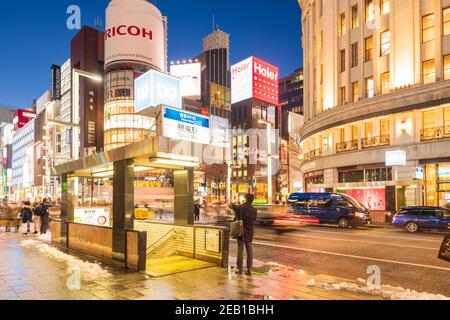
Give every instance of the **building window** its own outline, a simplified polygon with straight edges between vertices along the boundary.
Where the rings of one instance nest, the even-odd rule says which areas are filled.
[[[435,29],[434,31],[435,19],[434,14],[428,14],[430,15],[423,16],[422,19],[422,42],[424,43],[435,40]]]
[[[359,129],[358,125],[353,125],[352,127],[351,125],[352,133],[352,140],[354,141],[359,139]]]
[[[443,9],[443,36],[450,35],[450,7],[446,7],[448,8]]]
[[[445,129],[447,132],[450,128],[450,107],[444,109],[444,124],[446,129]]]
[[[323,13],[323,0],[319,0],[319,17],[322,17]]]
[[[450,80],[450,55],[445,55],[443,61],[444,59],[444,80]]]
[[[374,131],[373,124],[372,122],[368,122],[366,123],[365,124],[365,137],[368,138],[372,138],[374,135]]]
[[[386,72],[386,73],[381,74],[380,78],[381,88],[381,92],[382,94],[386,94],[390,92],[390,72]]]
[[[359,100],[359,87],[358,82],[354,82],[352,85],[352,92],[353,98],[353,102],[358,102]]]
[[[345,95],[346,97],[346,91],[345,86],[340,88],[340,98],[339,96],[340,102],[340,106],[345,105],[346,101]]]
[[[345,13],[341,13],[340,16],[340,36],[345,35],[346,31],[346,17]]]
[[[425,84],[435,82],[436,75],[435,72],[435,60],[433,59],[425,61],[424,61],[422,65],[422,73],[423,83]]]
[[[390,1],[388,0],[381,0],[380,5],[381,3],[381,14],[386,14],[390,12]]]
[[[356,5],[352,7],[352,29],[355,29],[359,27],[358,9],[358,5]]]
[[[346,68],[345,61],[346,61],[345,57],[346,53],[346,50],[344,49],[340,51],[340,73],[345,72]]]
[[[324,75],[323,64],[321,64],[320,67],[320,84],[323,84],[324,79]]]
[[[436,126],[436,112],[434,111],[425,111],[427,112],[423,112],[423,128],[426,129],[435,128]]]
[[[367,98],[371,98],[374,97],[374,92],[375,94],[374,87],[374,82],[373,77],[369,77],[371,78],[366,78],[366,96]]]
[[[389,55],[391,50],[390,32],[388,29],[380,34],[381,44],[381,50],[380,55],[382,56]]]
[[[380,120],[380,135],[383,136],[389,136],[390,134],[390,120],[388,119],[384,119]]]
[[[324,44],[324,40],[323,42],[324,38],[324,34],[323,31],[321,31],[320,36],[320,46],[323,51],[324,46],[323,46]]]
[[[369,37],[365,39],[365,62],[368,62],[373,60],[373,37]]]
[[[354,43],[353,45],[352,43],[352,58],[351,67],[353,68],[358,66],[358,43]]]
[[[365,13],[366,17],[366,21],[372,21],[374,18],[374,5],[373,0],[366,0],[366,4],[365,8],[366,12]]]

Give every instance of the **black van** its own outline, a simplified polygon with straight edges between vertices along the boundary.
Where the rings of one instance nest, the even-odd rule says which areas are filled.
[[[350,226],[358,226],[372,223],[371,222],[370,214],[367,208],[366,208],[356,200],[348,195],[336,193],[292,193],[289,198],[289,204],[295,214],[312,216],[318,218],[321,224],[336,224],[343,228],[347,228]]]

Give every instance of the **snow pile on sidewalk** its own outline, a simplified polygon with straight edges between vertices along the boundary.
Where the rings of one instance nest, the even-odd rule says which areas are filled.
[[[380,296],[385,299],[394,300],[450,300],[450,298],[442,295],[423,292],[420,293],[413,290],[407,289],[400,287],[394,287],[387,285],[376,286],[360,285],[353,283],[343,282],[337,283],[317,282],[314,278],[308,281],[307,285],[311,287],[315,287],[327,290],[328,291],[339,291],[339,290],[376,296]],[[358,279],[359,282],[365,284],[365,280]]]
[[[19,246],[29,249],[36,249],[42,254],[48,257],[56,260],[60,262],[66,262],[71,269],[80,270],[80,271],[85,280],[93,280],[104,279],[112,277],[111,273],[101,267],[98,263],[94,263],[83,261],[80,259],[64,253],[56,248],[49,245],[36,240],[24,240],[20,242]]]

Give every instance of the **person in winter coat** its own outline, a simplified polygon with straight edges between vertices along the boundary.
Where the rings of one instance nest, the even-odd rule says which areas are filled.
[[[247,275],[251,275],[253,267],[253,249],[252,245],[254,237],[254,223],[257,218],[257,209],[252,205],[254,200],[254,195],[250,194],[245,195],[246,202],[241,205],[232,205],[232,209],[235,211],[237,221],[242,221],[243,227],[243,232],[242,236],[237,238],[238,244],[238,249],[237,266],[239,274],[243,274],[243,264],[244,246],[247,254]]]
[[[40,234],[46,234],[49,222],[49,208],[51,205],[47,199],[45,197],[41,205],[43,210],[43,216],[41,216],[40,223]]]
[[[27,228],[25,234],[26,235],[31,232],[30,227],[31,229],[31,224],[33,217],[33,207],[32,209],[31,204],[29,201],[25,201],[24,204],[23,208],[21,210],[21,216],[22,222],[24,225],[25,223]]]

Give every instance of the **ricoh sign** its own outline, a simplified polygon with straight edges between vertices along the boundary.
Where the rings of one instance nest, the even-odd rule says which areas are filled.
[[[147,1],[137,0],[112,0],[109,5],[106,12],[105,50],[105,65],[108,66],[114,63],[131,62],[136,62],[151,65],[161,70],[164,68],[165,59],[164,23],[161,12],[153,5]]]
[[[278,95],[279,85],[279,68],[255,57],[251,57],[231,67],[232,79],[232,103],[236,103],[247,99],[254,98],[271,104],[278,105],[279,101]]]

